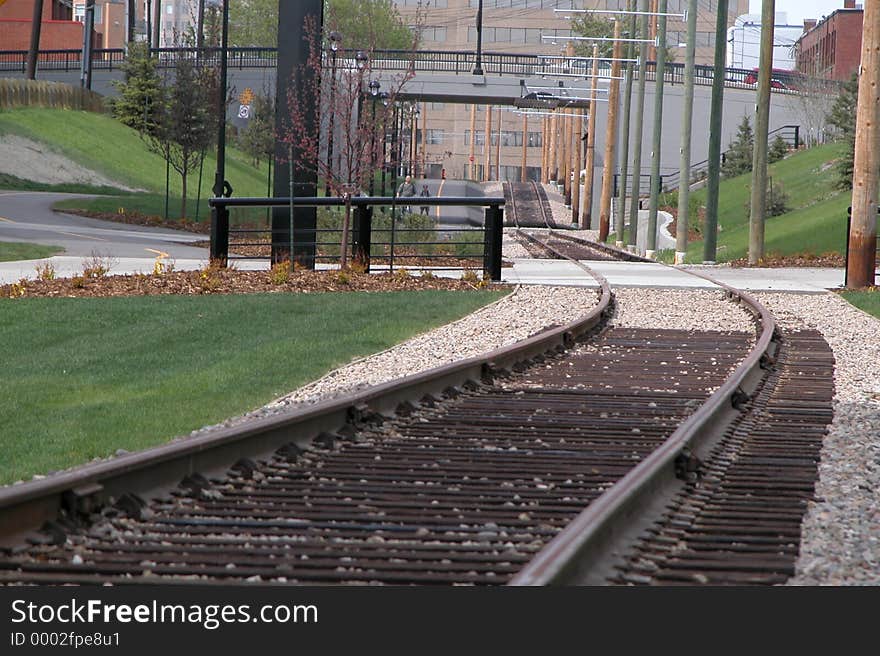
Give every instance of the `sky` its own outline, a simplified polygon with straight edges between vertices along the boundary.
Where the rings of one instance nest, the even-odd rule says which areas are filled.
[[[828,15],[835,10],[843,7],[843,0],[776,0],[775,5],[776,12],[786,12],[788,24],[802,24],[804,18],[820,18],[824,15]],[[760,15],[762,2],[758,0],[750,0],[750,13]],[[867,0],[857,0],[856,4],[862,4]]]

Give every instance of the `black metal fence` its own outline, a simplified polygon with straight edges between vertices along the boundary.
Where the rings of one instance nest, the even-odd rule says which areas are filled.
[[[800,125],[785,125],[768,132],[768,143],[772,144],[778,135],[788,146],[796,150],[800,145]],[[677,190],[680,184],[680,171],[675,171],[660,176],[660,184],[661,192],[665,193]],[[689,183],[692,184],[706,177],[708,173],[708,159],[691,165],[690,170]],[[650,188],[650,174],[641,174],[639,186],[640,196],[646,195]],[[613,197],[619,197],[619,174],[615,174],[613,182]],[[633,176],[628,176],[626,194],[630,197],[633,187]],[[722,161],[725,156],[728,151],[722,154]]]
[[[496,281],[501,279],[501,258],[504,197],[461,197],[413,198],[409,207],[399,199],[384,197],[354,197],[349,200],[352,211],[348,252],[349,259],[368,272],[377,266],[383,266],[392,272],[396,266],[437,270],[482,268],[484,277]],[[211,258],[225,262],[231,259],[265,259],[286,261],[292,253],[307,252],[306,264],[340,262],[341,229],[338,221],[332,224],[320,219],[313,225],[303,226],[297,222],[295,207],[345,208],[345,200],[339,197],[244,198],[213,198],[209,200],[212,212]],[[417,207],[457,206],[486,207],[484,222],[478,226],[440,228],[433,219],[413,212]],[[230,227],[230,211],[237,208],[293,208],[289,225],[281,228],[267,220],[264,228],[241,220],[238,227]]]
[[[483,52],[481,58],[482,68],[487,75],[530,77],[537,76],[587,76],[591,74],[592,62],[589,58],[491,52]],[[371,53],[370,67],[378,71],[418,71],[457,74],[472,74],[477,57],[474,51],[436,50],[376,50]],[[810,77],[793,72],[775,73],[771,91],[777,93],[814,92],[839,93],[841,82]],[[232,47],[227,50],[227,63],[230,68],[271,68],[277,65],[277,49],[270,47]],[[154,48],[161,67],[172,67],[179,58],[187,58],[204,65],[217,65],[221,49],[214,47],[200,48]],[[79,70],[81,63],[81,49],[64,50],[41,50],[38,59],[38,70]],[[93,49],[92,64],[93,70],[112,70],[121,64],[125,56],[124,49]],[[756,88],[757,75],[754,69],[726,68],[724,86],[751,89]],[[0,50],[0,71],[25,71],[27,55],[26,50]],[[664,80],[670,84],[684,84],[684,63],[668,62],[665,66]],[[714,66],[696,65],[694,71],[694,83],[701,86],[711,85],[714,78]],[[338,50],[337,67],[356,66],[355,51]],[[599,61],[599,76],[611,77],[611,61],[604,59]],[[646,79],[657,79],[656,62],[648,61],[644,67]]]

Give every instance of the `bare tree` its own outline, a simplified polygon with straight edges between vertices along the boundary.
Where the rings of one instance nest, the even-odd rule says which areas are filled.
[[[800,137],[804,145],[809,148],[824,143],[828,125],[827,119],[836,98],[835,87],[829,85],[828,80],[805,75],[798,78],[798,92],[788,96],[788,103],[793,113],[798,117],[801,126]]]
[[[336,77],[331,81],[330,68],[323,61],[325,53],[321,30],[314,19],[310,19],[304,32],[310,55],[304,65],[292,73],[287,99],[279,101],[279,106],[286,109],[285,129],[277,138],[287,146],[291,175],[291,197],[293,197],[293,169],[323,178],[331,193],[345,200],[341,242],[341,266],[346,268],[351,212],[351,198],[367,188],[369,179],[382,164],[384,135],[381,127],[388,121],[402,87],[414,74],[414,53],[418,44],[418,30],[414,30],[410,56],[402,72],[394,75],[374,70],[372,54],[376,47],[355,51],[342,48],[337,53]],[[328,122],[319,118],[333,116],[334,129],[332,162],[327,156]],[[324,26],[327,35],[334,31],[332,22]]]

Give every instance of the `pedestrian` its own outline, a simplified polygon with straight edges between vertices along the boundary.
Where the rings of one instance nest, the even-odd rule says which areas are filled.
[[[420,192],[420,196],[426,198],[430,196],[428,185],[424,184]],[[425,215],[429,215],[429,209],[427,205],[422,205],[420,209],[420,213]]]
[[[402,182],[397,191],[397,198],[412,198],[416,196],[416,190],[410,175],[407,175],[403,183]],[[410,212],[411,208],[408,205],[404,207],[406,212]]]

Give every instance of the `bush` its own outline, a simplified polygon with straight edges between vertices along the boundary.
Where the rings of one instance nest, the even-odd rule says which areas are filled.
[[[787,143],[780,135],[777,135],[775,140],[772,143],[768,151],[768,162],[773,163],[783,159],[787,155],[789,147]]]

